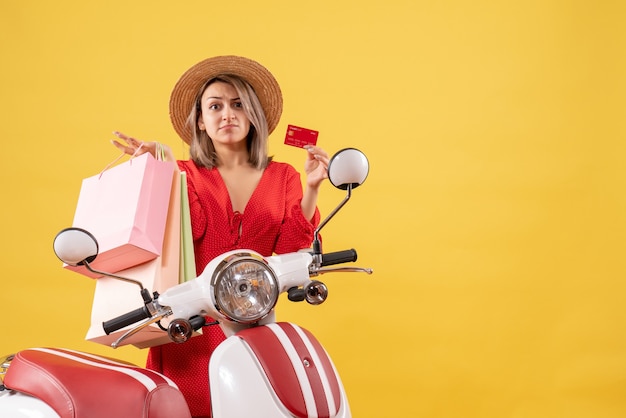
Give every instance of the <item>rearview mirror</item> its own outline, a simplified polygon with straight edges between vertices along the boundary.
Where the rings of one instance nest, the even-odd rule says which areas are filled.
[[[329,162],[328,169],[328,176],[329,180],[336,188],[347,191],[346,195],[342,202],[323,220],[320,223],[314,232],[313,247],[313,255],[320,258],[322,253],[321,242],[319,235],[321,230],[347,202],[351,198],[352,190],[362,184],[365,180],[369,171],[369,163],[367,157],[360,150],[353,148],[346,148],[335,153]]]
[[[337,152],[331,159],[328,166],[328,174],[331,184],[340,189],[345,191],[349,186],[353,189],[362,184],[365,180],[369,171],[369,163],[367,157],[360,150],[353,148],[347,148]]]
[[[57,257],[66,264],[73,266],[81,266],[93,262],[98,254],[99,248],[96,238],[89,232],[80,228],[71,227],[64,229],[58,233],[54,240],[53,247]]]

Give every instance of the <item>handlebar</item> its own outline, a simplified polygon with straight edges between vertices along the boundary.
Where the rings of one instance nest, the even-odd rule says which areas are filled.
[[[145,305],[134,310],[102,323],[104,331],[108,335],[123,328],[147,319],[154,318],[148,307],[148,302]],[[330,266],[338,264],[353,262],[357,261],[357,253],[355,249],[351,249],[321,254],[321,267]],[[360,271],[363,269],[348,269],[345,271]],[[150,297],[144,297],[144,301],[149,301]],[[200,327],[205,323],[203,318]],[[335,269],[331,269],[323,272],[328,272]],[[317,273],[323,273],[320,269]],[[156,316],[154,319],[157,320]]]
[[[142,307],[112,319],[108,321],[103,322],[103,328],[106,334],[108,335],[113,332],[140,321],[152,317],[146,305]]]
[[[321,266],[327,266],[344,263],[353,262],[357,261],[357,253],[355,249],[349,249],[351,250],[346,250],[322,254],[322,259]]]

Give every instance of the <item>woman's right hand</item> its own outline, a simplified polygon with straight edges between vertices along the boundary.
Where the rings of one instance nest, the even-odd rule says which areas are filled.
[[[157,142],[147,142],[141,141],[120,132],[116,131],[112,133],[126,143],[126,145],[118,141],[114,140],[111,141],[114,146],[126,154],[138,156],[148,152],[154,157],[157,158]],[[165,154],[165,161],[175,161],[173,154],[168,146],[164,144],[160,144]]]

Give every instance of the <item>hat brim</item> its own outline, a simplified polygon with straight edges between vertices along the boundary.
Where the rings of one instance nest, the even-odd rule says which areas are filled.
[[[264,67],[256,61],[241,56],[218,56],[203,60],[190,68],[180,77],[171,94],[169,106],[171,122],[176,132],[189,145],[193,136],[191,128],[187,124],[188,117],[193,107],[199,90],[207,81],[219,75],[235,75],[248,82],[254,90],[263,108],[268,126],[268,132],[271,133],[277,126],[282,113],[283,101],[279,84],[271,73]]]

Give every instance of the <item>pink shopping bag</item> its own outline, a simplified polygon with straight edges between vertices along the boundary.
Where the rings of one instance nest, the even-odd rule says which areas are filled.
[[[162,254],[166,220],[172,188],[175,163],[157,160],[148,152],[104,171],[100,174],[83,180],[72,226],[86,229],[95,236],[99,245],[99,255],[91,265],[94,269],[114,273],[153,260]],[[90,277],[100,277],[81,266],[65,266],[64,267]]]
[[[162,255],[143,264],[126,269],[115,274],[138,280],[151,292],[156,291],[160,293],[179,283],[181,247],[181,191],[180,174],[176,169],[173,182],[165,233]],[[90,341],[106,345],[110,345],[126,332],[131,326],[107,335],[103,331],[102,323],[126,313],[142,306],[142,302],[138,285],[110,278],[104,277],[97,280],[93,299],[91,319],[91,326],[85,338]],[[171,342],[165,333],[156,324],[152,324],[123,342],[121,345],[131,344],[139,348],[144,348]]]

